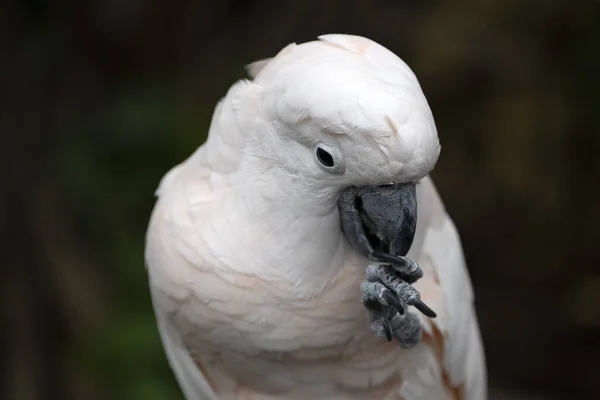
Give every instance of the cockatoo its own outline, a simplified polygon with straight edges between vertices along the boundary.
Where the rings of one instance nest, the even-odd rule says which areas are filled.
[[[187,400],[258,399],[262,400],[357,399],[416,400],[459,399],[486,400],[486,372],[483,347],[474,307],[474,295],[457,230],[445,210],[429,175],[438,160],[440,146],[433,116],[415,75],[398,56],[369,38],[331,33],[308,43],[288,45],[274,57],[249,65],[250,79],[236,82],[216,107],[206,142],[162,178],[147,233],[145,254],[154,309],[166,355]]]

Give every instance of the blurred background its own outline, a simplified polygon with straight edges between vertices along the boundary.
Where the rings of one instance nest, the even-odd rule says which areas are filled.
[[[1,75],[2,188],[0,222],[2,234],[0,361],[2,399],[124,399],[143,400],[182,399],[163,354],[152,312],[143,260],[144,234],[160,177],[204,142],[214,105],[234,81],[244,76],[244,64],[273,55],[287,43],[312,40],[322,33],[351,33],[371,37],[401,56],[417,74],[436,118],[443,150],[433,176],[461,233],[477,296],[477,308],[487,352],[492,399],[600,399],[600,133],[593,118],[600,105],[600,3],[596,1],[514,0],[446,1],[422,0],[219,1],[155,0],[56,1],[24,0],[3,2],[0,8]]]

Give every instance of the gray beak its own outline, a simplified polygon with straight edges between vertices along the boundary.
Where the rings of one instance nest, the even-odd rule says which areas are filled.
[[[400,256],[404,257],[411,247],[416,230],[417,214],[416,187],[415,182],[374,187],[350,187],[342,192],[338,202],[343,233],[351,245],[364,256],[375,261],[382,261],[382,255]]]
[[[412,305],[428,317],[435,318],[437,314],[421,300],[418,292],[410,285],[422,277],[423,273],[416,263],[405,257],[412,245],[416,230],[417,214],[416,183],[409,183],[370,187],[350,187],[341,193],[338,204],[340,214],[342,230],[346,238],[352,247],[370,260],[385,265],[374,272],[367,267],[367,281],[383,283],[389,289],[395,293],[384,300],[393,305],[397,311],[405,309],[403,304]],[[390,339],[389,326],[385,336]],[[369,289],[360,288],[369,295]],[[369,278],[369,273],[376,275]],[[413,294],[405,296],[408,291]]]

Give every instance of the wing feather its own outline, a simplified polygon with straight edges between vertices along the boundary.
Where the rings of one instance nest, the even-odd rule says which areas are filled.
[[[415,244],[409,255],[418,258],[425,271],[425,278],[416,284],[425,299],[438,313],[438,318],[432,320],[423,318],[424,330],[424,342],[431,348],[440,371],[438,379],[416,379],[406,384],[433,387],[441,382],[445,386],[445,390],[453,399],[478,400],[486,400],[486,373],[483,346],[474,307],[474,295],[459,236],[455,226],[445,209],[431,179],[427,176],[419,185],[419,219]]]
[[[194,362],[189,353],[178,338],[178,334],[164,317],[159,315],[157,310],[157,322],[162,342],[170,365],[173,371],[179,385],[186,399],[219,400],[206,377]]]
[[[153,304],[160,336],[171,368],[186,399],[219,400],[206,373],[192,357],[184,344],[179,332],[172,324],[172,319],[185,308],[189,308],[193,295],[193,274],[209,268],[204,260],[198,258],[198,249],[204,246],[197,233],[198,223],[190,218],[190,210],[196,206],[216,202],[222,190],[227,190],[229,183],[226,174],[239,167],[239,156],[245,144],[245,139],[238,125],[246,118],[252,118],[257,106],[256,86],[249,82],[240,81],[231,88],[228,94],[215,108],[207,142],[198,148],[187,160],[171,169],[163,178],[156,192],[158,199],[151,217],[146,240],[146,258]],[[244,101],[243,111],[239,106]]]

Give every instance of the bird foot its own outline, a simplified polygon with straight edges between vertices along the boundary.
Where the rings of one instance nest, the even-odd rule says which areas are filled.
[[[410,285],[423,276],[423,272],[416,262],[405,257],[382,254],[375,255],[380,261],[369,264],[366,271],[366,279],[361,285],[361,299],[368,312],[371,323],[371,328],[379,338],[390,341],[394,338],[399,342],[402,348],[411,348],[417,345],[422,340],[422,326],[417,316],[407,312],[407,307],[412,305],[428,317],[433,318],[437,315],[420,299],[419,292]]]

